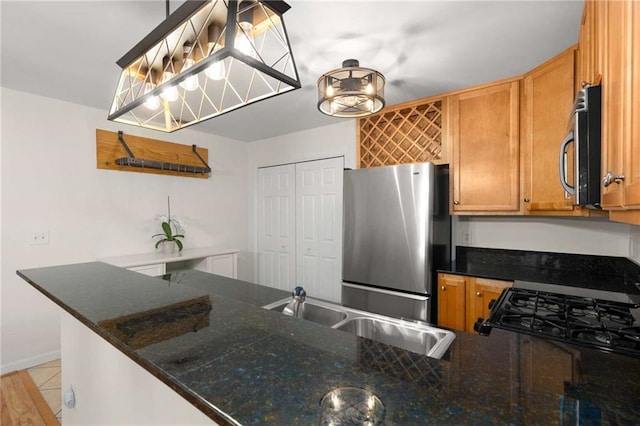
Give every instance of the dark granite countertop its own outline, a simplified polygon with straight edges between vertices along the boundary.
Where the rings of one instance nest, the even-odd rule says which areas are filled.
[[[509,281],[519,280],[620,292],[630,294],[640,294],[640,266],[626,258],[620,257],[514,250],[482,248],[458,246],[456,250],[456,261],[452,263],[450,268],[438,270],[442,272]]]
[[[463,424],[576,424],[578,418],[586,424],[638,424],[640,420],[640,361],[634,358],[549,341],[496,329],[487,338],[458,331],[449,350],[441,360],[432,359],[313,323],[262,309],[262,305],[287,297],[290,293],[197,271],[178,273],[160,280],[98,262],[18,271],[19,275],[130,358],[168,385],[217,422],[231,418],[242,424],[308,425],[320,423],[319,402],[326,393],[338,387],[362,387],[377,395],[385,407],[384,425]]]

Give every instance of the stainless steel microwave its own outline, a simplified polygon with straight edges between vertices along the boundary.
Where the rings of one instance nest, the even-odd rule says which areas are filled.
[[[560,182],[567,194],[576,196],[574,204],[594,209],[601,209],[601,189],[600,185],[601,167],[601,86],[587,86],[578,91],[571,114],[568,132],[560,147],[559,170]],[[574,146],[573,161],[573,169],[570,177],[568,172],[569,166],[568,162],[570,145]]]

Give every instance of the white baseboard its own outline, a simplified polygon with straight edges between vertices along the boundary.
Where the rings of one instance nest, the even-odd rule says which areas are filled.
[[[17,370],[21,370],[29,368],[54,360],[61,358],[61,350],[57,350],[51,352],[24,359],[7,364],[3,364],[0,368],[0,374],[3,375]]]

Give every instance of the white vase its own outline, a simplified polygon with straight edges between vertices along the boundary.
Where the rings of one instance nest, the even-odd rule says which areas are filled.
[[[178,249],[177,244],[173,241],[162,241],[160,245],[160,252],[164,254],[170,254],[177,253]]]

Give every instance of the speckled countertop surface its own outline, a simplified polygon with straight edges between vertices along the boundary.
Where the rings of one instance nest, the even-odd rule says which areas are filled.
[[[488,338],[459,332],[443,360],[435,360],[320,325],[264,310],[261,306],[288,296],[286,292],[196,271],[175,274],[166,279],[152,278],[100,262],[17,271],[20,276],[148,371],[166,383],[218,423],[229,417],[243,424],[306,425],[321,422],[319,402],[326,393],[338,387],[352,386],[367,389],[379,397],[385,407],[384,425],[463,424],[576,424],[579,419],[595,424],[640,424],[640,360],[579,347],[566,345],[495,329]]]

